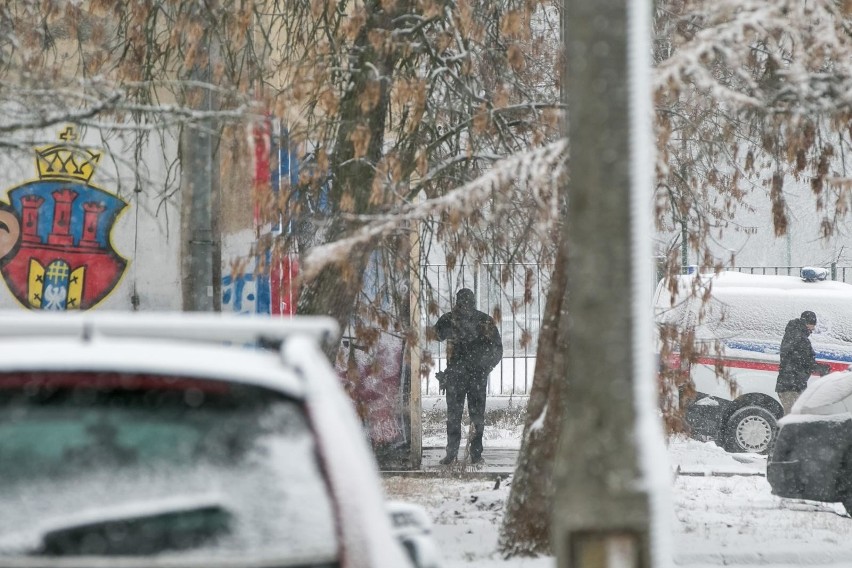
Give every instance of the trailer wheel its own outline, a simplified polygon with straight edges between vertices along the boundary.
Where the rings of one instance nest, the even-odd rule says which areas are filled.
[[[725,427],[725,449],[730,452],[742,453],[746,452],[766,454],[777,432],[778,427],[775,415],[764,407],[758,406],[748,406],[736,410],[727,421]]]

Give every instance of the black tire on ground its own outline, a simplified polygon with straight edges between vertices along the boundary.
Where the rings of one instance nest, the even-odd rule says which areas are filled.
[[[725,449],[730,452],[742,453],[746,452],[766,454],[770,448],[771,444],[775,437],[778,429],[776,417],[772,412],[761,406],[749,406],[736,410],[727,421],[724,427],[724,433]]]

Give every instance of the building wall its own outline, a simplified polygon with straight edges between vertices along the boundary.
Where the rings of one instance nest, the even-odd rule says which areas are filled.
[[[182,210],[181,172],[178,157],[177,131],[164,137],[153,135],[136,151],[134,134],[75,127],[75,146],[101,154],[97,159],[85,155],[50,179],[39,169],[36,148],[67,146],[56,151],[66,158],[74,153],[60,137],[66,126],[37,134],[31,142],[22,141],[20,150],[0,153],[0,220],[23,228],[25,210],[41,221],[38,239],[16,236],[5,256],[0,254],[0,309],[88,309],[164,311],[183,310],[181,241],[187,212]],[[258,193],[269,195],[270,185],[278,179],[269,173],[278,167],[277,150],[267,134],[253,141],[251,127],[237,126],[227,131],[221,142],[214,211],[220,266],[216,271],[222,310],[246,313],[290,313],[295,298],[281,293],[297,266],[287,258],[273,259],[265,253],[271,238],[282,229],[261,216],[256,205]],[[85,214],[80,200],[110,202],[109,212],[115,212],[114,218],[101,220],[105,226],[96,229],[103,237],[102,242],[80,251]],[[53,192],[64,187],[75,194],[67,211],[70,219],[69,235],[52,236],[52,220],[60,215]],[[43,274],[54,261],[68,266],[66,282],[49,282],[51,302],[39,303],[44,290]],[[84,294],[86,302],[75,298],[82,293],[73,287],[82,277],[87,287],[98,278],[112,280],[111,271],[118,273],[113,282],[100,283],[97,294]],[[83,163],[92,168],[90,179],[79,180],[71,170]],[[21,194],[42,199],[38,208],[25,209]],[[0,225],[0,253],[2,249],[3,231]],[[271,279],[278,284],[273,295]],[[274,273],[270,272],[269,262],[274,262]],[[255,152],[266,157],[259,161]]]
[[[141,146],[140,160],[135,160],[133,134],[118,135],[90,128],[86,132],[75,128],[76,145],[101,153],[98,158],[91,158],[83,167],[92,169],[88,181],[74,175],[87,158],[77,155],[65,168],[58,164],[74,152],[60,148],[42,161],[44,165],[40,170],[35,149],[28,152],[24,141],[20,150],[0,155],[0,208],[4,209],[9,226],[19,223],[20,237],[0,259],[0,309],[50,309],[177,310],[181,309],[179,244],[180,228],[180,193],[176,191],[179,181],[173,162],[177,155],[175,138],[171,136],[151,138]],[[40,140],[55,140],[58,146],[68,143],[59,138],[66,128],[41,133]],[[40,225],[39,235],[28,234],[33,228],[32,218],[23,219],[27,202],[26,215],[38,217]],[[66,209],[56,201],[63,190],[71,202]],[[85,219],[87,206],[96,217],[99,207],[106,207],[100,218]],[[46,162],[54,158],[52,169]],[[84,207],[82,199],[93,203]]]

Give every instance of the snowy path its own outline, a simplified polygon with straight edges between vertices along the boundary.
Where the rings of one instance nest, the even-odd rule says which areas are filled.
[[[675,567],[706,568],[722,566],[775,568],[812,567],[852,567],[852,518],[846,516],[842,505],[783,499],[772,495],[763,473],[766,459],[761,456],[728,454],[713,444],[686,440],[673,440],[668,447],[673,473],[679,466],[683,475],[672,475],[673,514],[670,521]],[[389,478],[385,482],[389,494],[423,504],[435,522],[435,535],[446,560],[446,568],[551,568],[556,565],[553,557],[503,560],[495,551],[504,504],[509,492],[508,483],[481,480]]]

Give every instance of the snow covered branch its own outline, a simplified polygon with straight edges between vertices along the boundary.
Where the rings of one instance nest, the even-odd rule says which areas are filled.
[[[555,186],[561,173],[566,166],[568,141],[561,139],[547,145],[524,153],[516,154],[499,161],[484,175],[441,196],[416,203],[408,204],[398,210],[381,215],[351,217],[363,225],[352,234],[342,239],[311,248],[304,256],[301,277],[307,280],[314,278],[326,265],[346,262],[355,248],[397,231],[410,222],[431,219],[446,213],[459,217],[464,217],[484,207],[494,196],[495,192],[505,190],[509,192],[529,193],[550,220],[556,220],[558,212],[558,198]],[[501,201],[511,201],[512,195],[503,195]]]
[[[767,113],[803,112],[848,109],[852,106],[852,38],[842,3],[831,0],[722,0],[713,2],[685,2],[680,14],[674,11],[678,33],[671,36],[672,47],[667,57],[658,63],[655,75],[655,89],[662,94],[698,90],[725,107]],[[672,23],[660,17],[662,23]]]

